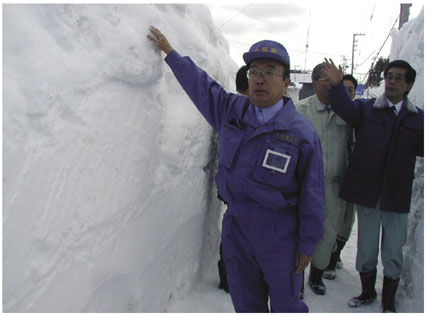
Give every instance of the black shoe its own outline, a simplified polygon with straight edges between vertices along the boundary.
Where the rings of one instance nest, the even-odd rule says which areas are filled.
[[[343,263],[340,257],[342,249],[343,249],[346,243],[346,241],[341,241],[343,240],[336,239],[336,243],[337,247],[336,252],[337,254],[336,269],[342,269],[343,267]]]
[[[302,284],[299,294],[299,299],[302,300],[304,299],[304,275],[305,271],[303,271],[302,274]]]
[[[394,280],[384,276],[383,285],[382,296],[382,300],[383,312],[396,312],[395,303],[395,296],[398,286],[400,279],[398,279]]]
[[[366,294],[364,293],[357,297],[353,297],[348,303],[349,306],[352,307],[359,307],[365,305],[371,304],[376,298],[377,295],[376,292],[373,294]]]
[[[322,280],[323,270],[317,269],[312,263],[310,269],[310,274],[308,280],[308,284],[315,294],[320,295],[325,295],[326,291],[326,288]]]
[[[304,300],[304,288],[302,287],[301,291],[299,293],[299,298],[300,300]]]
[[[353,297],[347,304],[351,307],[359,307],[363,305],[367,305],[372,303],[376,299],[377,295],[375,290],[376,276],[377,271],[375,270],[366,273],[360,272],[360,278],[362,287],[362,291],[361,295],[357,297]]]

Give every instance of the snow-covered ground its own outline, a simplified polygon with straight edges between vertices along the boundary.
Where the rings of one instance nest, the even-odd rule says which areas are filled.
[[[3,9],[3,312],[234,312],[230,297],[218,288],[217,266],[220,223],[224,208],[216,198],[213,176],[215,171],[216,137],[179,86],[163,59],[146,38],[149,25],[155,25],[165,33],[172,44],[181,54],[189,56],[230,91],[234,91],[234,75],[239,66],[229,58],[227,42],[214,26],[208,9],[202,5],[185,4],[131,5],[26,5],[4,4]],[[400,312],[423,312],[423,159],[417,165],[414,195],[402,282],[397,296]],[[379,301],[371,306],[356,310],[347,306],[347,300],[361,291],[355,267],[356,229],[341,256],[345,265],[335,281],[327,281],[327,296],[315,296],[306,285],[306,301],[312,312],[380,312]],[[411,93],[412,100],[423,108],[423,12],[394,34],[391,58],[407,59],[418,71],[417,81]],[[379,267],[377,290],[381,292],[382,273]]]

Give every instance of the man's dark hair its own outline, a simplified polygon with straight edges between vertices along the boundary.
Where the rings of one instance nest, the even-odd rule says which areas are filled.
[[[282,64],[284,65],[284,69],[283,80],[284,80],[290,77],[290,65],[288,65]]]
[[[351,75],[344,75],[343,78],[343,80],[348,80],[352,82],[355,88],[356,91],[357,89],[358,83],[356,79]]]
[[[388,73],[389,69],[393,67],[404,69],[406,70],[405,79],[406,83],[415,83],[416,73],[415,69],[412,68],[410,64],[403,60],[396,60],[391,62],[386,66],[386,67],[384,71],[384,78],[386,78]]]
[[[324,67],[324,65],[325,64],[321,63],[317,65],[313,68],[313,69],[311,77],[312,81],[315,81],[321,78],[321,71]]]
[[[248,90],[248,81],[247,74],[248,68],[245,64],[244,66],[241,66],[236,74],[236,81],[235,79],[236,85],[236,90],[239,92],[244,92]]]

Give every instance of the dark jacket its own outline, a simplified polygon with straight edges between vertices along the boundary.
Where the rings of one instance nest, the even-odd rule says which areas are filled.
[[[413,105],[406,96],[398,118],[389,107],[384,94],[376,98],[351,100],[348,95],[342,82],[340,85],[330,88],[329,95],[332,108],[337,114],[351,126],[355,128],[356,143],[346,172],[339,196],[344,200],[374,209],[380,201],[380,210],[402,213],[409,213],[416,156],[423,156],[423,137],[424,127],[423,110]]]

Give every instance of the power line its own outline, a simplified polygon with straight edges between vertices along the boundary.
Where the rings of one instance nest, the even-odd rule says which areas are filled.
[[[400,14],[399,14],[396,19],[386,38],[378,52],[375,58],[373,59],[376,60],[377,60],[377,59],[385,44],[390,36],[392,31],[400,16]],[[371,71],[369,70],[364,77],[362,81],[364,82],[364,81],[369,73]]]
[[[371,53],[370,54],[364,61],[357,65],[356,66],[355,68],[357,68],[365,63],[373,54],[373,52],[374,54],[376,50],[375,50]]]
[[[220,29],[224,26],[230,22],[244,11],[253,4],[250,4],[244,8],[240,11],[234,16],[230,19],[224,23],[220,26],[219,25],[219,29]]]
[[[395,21],[386,38],[378,52],[377,56],[376,54],[376,60],[382,50],[386,42],[390,36],[391,33],[400,16],[401,15],[398,15]]]

